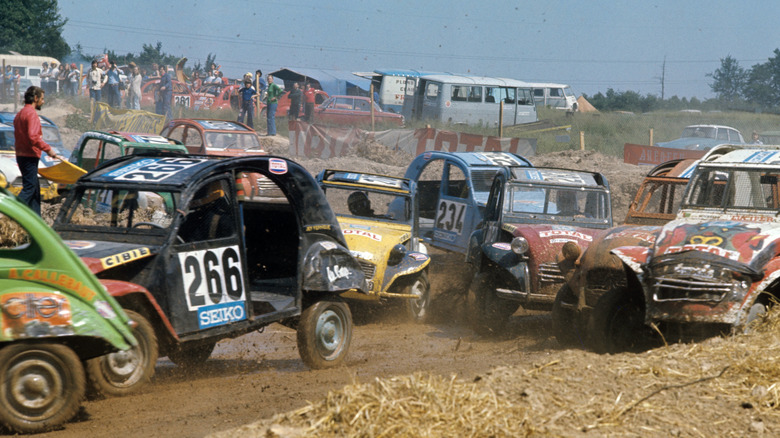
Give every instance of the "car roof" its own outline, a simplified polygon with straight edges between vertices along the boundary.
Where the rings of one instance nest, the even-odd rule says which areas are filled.
[[[691,128],[723,128],[735,130],[739,131],[735,128],[723,125],[714,125],[702,124],[699,124],[695,125],[689,125],[684,128],[684,129]]]
[[[717,165],[727,164],[734,165],[745,165],[754,166],[756,165],[777,167],[780,168],[780,149],[754,148],[756,149],[738,149],[716,157],[714,159],[700,163],[700,165],[712,164]]]
[[[454,159],[469,167],[492,167],[508,165],[526,166],[531,168],[532,164],[526,158],[509,152],[456,152],[428,151],[420,155],[425,161],[436,158],[449,158]]]
[[[205,131],[241,132],[255,132],[250,128],[236,121],[215,119],[175,119],[169,123],[169,127],[182,123],[193,123],[200,126]]]
[[[17,113],[9,111],[0,111],[0,122],[4,122],[12,125],[14,119]],[[51,119],[45,116],[39,114],[39,119],[42,125],[49,125],[54,127],[58,127]]]
[[[606,180],[600,173],[557,168],[523,167],[518,167],[514,166],[510,168],[511,172],[511,182],[532,183],[545,183],[559,185],[568,185],[580,187],[603,187]]]
[[[406,178],[402,178],[369,173],[338,170],[330,169],[326,169],[319,174],[318,178],[324,185],[334,187],[354,188],[357,189],[361,188],[374,190],[389,191],[396,193],[408,194],[412,194],[412,181]]]

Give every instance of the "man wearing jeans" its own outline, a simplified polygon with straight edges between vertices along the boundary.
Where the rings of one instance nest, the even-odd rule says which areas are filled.
[[[277,109],[278,100],[279,96],[283,94],[283,92],[281,88],[273,82],[273,77],[269,74],[267,78],[268,85],[266,98],[267,108],[266,106],[267,126],[267,136],[276,136],[275,114]]]
[[[38,165],[42,150],[54,159],[63,159],[48,144],[43,141],[40,119],[36,111],[41,109],[44,103],[44,91],[41,87],[31,86],[26,91],[24,95],[24,107],[14,118],[14,127],[15,149],[17,163],[22,175],[23,188],[18,196],[19,200],[27,205],[40,216],[41,212],[41,198],[38,177]]]

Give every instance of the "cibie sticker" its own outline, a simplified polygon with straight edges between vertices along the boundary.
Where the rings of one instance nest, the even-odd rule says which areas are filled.
[[[226,247],[178,253],[182,274],[182,278],[185,289],[185,296],[188,310],[197,312],[199,326],[201,329],[230,323],[236,321],[246,319],[244,283],[241,260],[237,246]]]
[[[288,169],[286,161],[281,159],[271,158],[269,161],[269,172],[276,174],[283,174],[287,173]]]
[[[502,250],[507,251],[511,250],[511,246],[509,243],[503,242],[492,243],[492,247]]]

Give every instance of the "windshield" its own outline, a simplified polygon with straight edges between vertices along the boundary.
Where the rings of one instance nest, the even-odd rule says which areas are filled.
[[[474,191],[474,198],[479,204],[484,205],[487,201],[493,180],[499,168],[490,168],[488,169],[480,170],[472,169],[471,174],[471,179]]]
[[[331,207],[337,216],[373,219],[411,225],[412,218],[411,211],[411,198],[393,193],[374,191],[357,190],[353,188],[326,187],[326,196]]]
[[[585,190],[578,187],[541,187],[537,185],[524,185],[510,185],[507,189],[503,210],[505,215],[526,218],[530,216],[548,215],[571,220],[603,223],[609,219],[611,213],[608,207],[608,195],[605,191],[597,190]]]
[[[686,127],[683,131],[681,138],[709,138],[716,139],[716,128],[712,127]]]
[[[70,204],[63,224],[84,226],[90,228],[117,231],[121,229],[139,228],[144,230],[153,229],[166,229],[171,225],[179,199],[179,193],[130,190],[123,188],[89,188],[78,192],[75,199]]]
[[[780,187],[778,183],[780,179],[780,170],[754,169],[729,169],[708,168],[699,170],[693,177],[685,197],[685,206],[725,208],[745,208],[777,211],[780,207]]]
[[[252,132],[245,132],[241,133],[237,132],[207,132],[205,136],[206,142],[206,146],[210,148],[225,149],[261,149],[261,145],[257,135]]]

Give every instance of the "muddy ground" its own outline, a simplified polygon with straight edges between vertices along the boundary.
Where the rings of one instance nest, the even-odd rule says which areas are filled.
[[[60,430],[40,435],[58,438],[80,437],[155,436],[197,437],[228,430],[320,402],[330,393],[337,393],[350,384],[369,384],[377,380],[421,372],[432,375],[456,376],[459,382],[488,385],[496,398],[495,408],[482,416],[500,411],[501,403],[523,408],[519,418],[511,417],[513,427],[497,436],[534,434],[564,436],[743,436],[778,433],[776,415],[754,410],[755,401],[735,399],[684,388],[666,391],[663,403],[678,405],[678,414],[670,419],[660,416],[651,401],[638,402],[635,409],[619,410],[659,387],[635,376],[665,376],[669,364],[657,365],[669,357],[686,366],[688,345],[666,347],[642,355],[630,354],[603,356],[577,349],[563,350],[552,337],[549,314],[519,310],[512,318],[507,333],[497,339],[479,338],[465,326],[457,300],[437,300],[432,323],[424,325],[408,323],[393,315],[376,314],[355,327],[351,349],[345,366],[333,370],[311,371],[301,362],[296,347],[294,331],[278,325],[271,325],[262,332],[220,342],[210,360],[202,367],[191,372],[177,367],[165,358],[160,358],[152,384],[135,396],[86,401],[77,419]],[[611,184],[615,222],[620,223],[645,170],[623,163],[618,159],[587,151],[569,151],[530,158],[536,166],[548,165],[605,172]],[[356,157],[327,160],[297,159],[313,173],[328,167],[401,175],[412,157],[391,153],[376,145],[364,145],[355,151]],[[440,297],[465,285],[469,276],[437,272],[431,278],[435,294]],[[697,372],[676,371],[668,373],[688,382],[717,372],[719,364],[698,362]],[[62,126],[69,108],[53,105],[42,111]],[[264,138],[268,150],[286,156],[285,140]],[[231,436],[267,436],[264,426],[229,432]],[[320,435],[341,436],[341,432],[319,432],[315,429],[295,429],[286,436]],[[419,436],[454,436],[443,429],[418,429]],[[80,133],[65,129],[65,145],[73,145]],[[467,433],[482,437],[494,433],[481,428]],[[619,415],[602,407],[603,403],[613,404]],[[775,393],[765,387],[759,396]],[[381,426],[382,415],[373,420]],[[416,437],[418,433],[397,433]],[[589,404],[599,402],[598,409]]]

